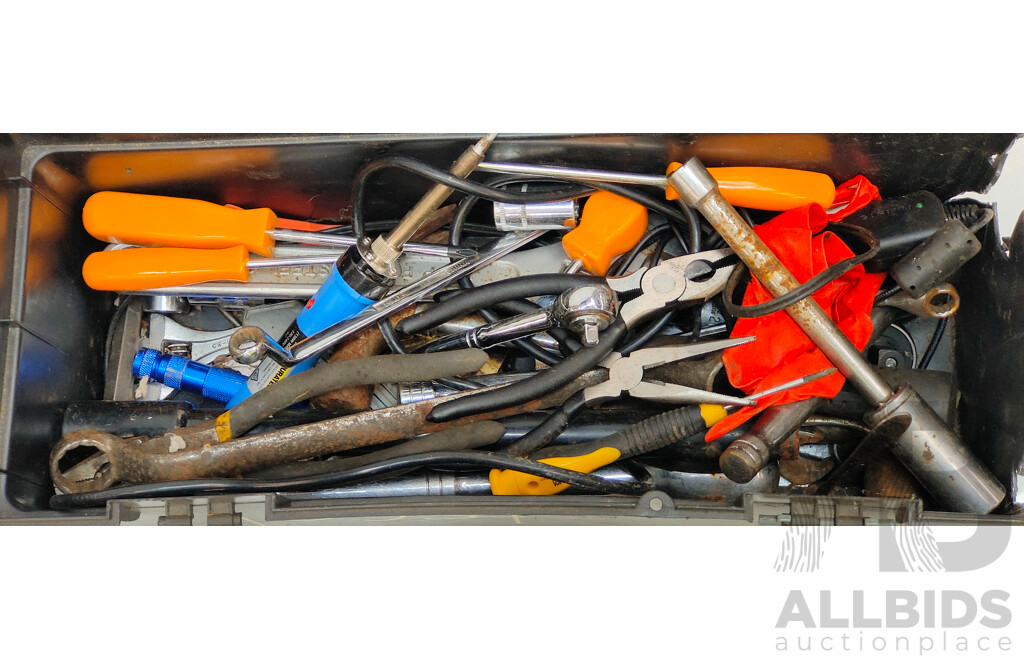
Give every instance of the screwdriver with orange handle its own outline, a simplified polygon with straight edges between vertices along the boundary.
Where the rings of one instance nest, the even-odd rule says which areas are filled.
[[[827,209],[835,198],[835,187],[829,175],[811,171],[772,167],[718,167],[708,169],[723,195],[731,204],[747,208],[771,211],[785,211],[816,202]],[[664,176],[529,164],[484,162],[478,166],[478,170],[515,174],[552,177],[572,181],[589,181],[628,184],[661,188],[669,200],[679,198],[677,193]],[[680,163],[671,163],[668,174],[679,167]]]
[[[83,208],[83,225],[89,234],[106,242],[139,246],[218,249],[240,246],[255,254],[270,257],[276,241],[316,245],[346,247],[356,244],[355,237],[326,234],[319,231],[302,231],[278,229],[280,219],[269,208],[243,209],[192,199],[109,191],[92,194]],[[409,252],[457,258],[472,256],[472,251],[447,246],[408,242],[404,249]]]
[[[332,264],[338,259],[339,252],[329,252],[308,256],[279,258],[249,259],[249,252],[241,245],[219,249],[200,249],[165,247],[145,248],[141,247],[97,252],[89,255],[83,264],[82,271],[84,282],[92,289],[102,291],[134,291],[223,280],[245,282],[249,281],[249,269],[294,266]]]
[[[567,254],[572,260],[562,272],[574,273],[582,268],[595,275],[604,276],[615,258],[630,251],[644,237],[648,224],[648,213],[646,207],[629,199],[609,192],[599,191],[591,195],[584,204],[579,223],[576,227],[563,236],[562,245]]]
[[[727,416],[736,405],[697,404],[677,408],[639,422],[601,439],[573,445],[544,448],[530,454],[529,458],[554,466],[587,473],[620,460],[652,452],[702,432]],[[517,471],[494,469],[489,476],[493,495],[546,495],[555,494],[567,489],[569,485]],[[833,367],[788,382],[749,396],[748,399],[757,399],[802,385],[835,372]]]

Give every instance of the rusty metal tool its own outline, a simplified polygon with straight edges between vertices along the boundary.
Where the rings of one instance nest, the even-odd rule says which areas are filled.
[[[529,402],[443,424],[430,422],[426,417],[440,402],[464,396],[468,393],[370,411],[218,443],[216,428],[180,429],[156,438],[123,438],[96,431],[79,431],[64,437],[50,454],[50,475],[58,489],[66,493],[81,493],[105,489],[119,482],[146,483],[238,475],[276,465],[384,443],[480,421],[500,418],[559,405],[574,392],[601,381],[607,375],[599,371],[589,372],[560,390]],[[78,447],[91,447],[102,453],[101,457],[91,457],[69,470],[62,470],[60,459]]]
[[[868,423],[877,426],[897,416],[910,415],[911,425],[894,444],[893,451],[937,499],[955,511],[985,514],[996,508],[1005,496],[1005,490],[984,464],[980,462],[912,388],[906,385],[895,392],[868,364],[859,351],[812,298],[808,297],[789,305],[785,310],[817,346],[876,409],[865,417]],[[771,294],[777,297],[792,291],[800,284],[779,259],[721,194],[715,180],[698,159],[692,158],[669,175],[669,180],[687,204],[701,212]]]

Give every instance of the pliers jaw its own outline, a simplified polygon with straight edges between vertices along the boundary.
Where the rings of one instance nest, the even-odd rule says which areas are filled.
[[[620,397],[626,393],[638,398],[677,404],[704,403],[747,406],[754,405],[754,401],[746,398],[733,397],[684,386],[644,380],[645,369],[733,347],[752,341],[754,337],[741,337],[710,341],[634,350],[627,358],[618,353],[611,353],[600,365],[609,369],[609,380],[584,390],[584,399],[589,405]]]
[[[609,286],[618,293],[641,291],[640,295],[621,306],[620,316],[628,328],[632,328],[641,320],[673,304],[688,301],[704,301],[722,291],[735,265],[711,267],[733,253],[731,249],[723,248],[674,258],[624,277],[608,278]]]

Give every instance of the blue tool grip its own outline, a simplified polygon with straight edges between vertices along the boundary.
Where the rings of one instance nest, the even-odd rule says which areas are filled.
[[[357,315],[375,302],[359,293],[345,281],[335,265],[325,281],[281,337],[279,343],[282,347],[290,348],[310,336],[340,322]],[[320,357],[314,357],[290,367],[284,367],[267,358],[260,364],[245,390],[239,392],[227,402],[227,408],[231,409],[253,393],[262,389],[285,377],[311,369],[318,361]]]
[[[307,337],[358,314],[375,302],[361,295],[344,280],[335,266],[327,278],[296,318],[296,326]]]
[[[132,370],[134,377],[139,378],[147,376],[152,380],[174,388],[198,393],[207,398],[225,403],[231,400],[243,390],[247,390],[247,378],[237,372],[201,364],[176,355],[162,353],[152,349],[142,349],[136,355],[133,361]]]

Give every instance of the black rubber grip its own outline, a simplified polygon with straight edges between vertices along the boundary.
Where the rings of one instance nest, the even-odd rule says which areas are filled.
[[[659,415],[643,420],[602,439],[569,446],[548,447],[537,451],[530,455],[531,460],[568,456],[582,456],[606,447],[613,447],[619,451],[622,459],[636,456],[658,450],[685,439],[707,429],[707,425],[701,414],[699,405],[690,405],[668,411]]]
[[[404,318],[397,324],[396,329],[405,334],[415,334],[434,327],[450,320],[464,316],[505,301],[545,295],[557,295],[571,288],[590,285],[604,285],[608,281],[604,278],[590,275],[572,274],[542,274],[512,278],[461,291],[457,294],[448,296],[444,301],[417,314]]]
[[[535,375],[495,390],[488,390],[440,403],[429,413],[427,419],[432,422],[441,423],[464,417],[493,411],[522,404],[541,397],[568,384],[584,373],[597,366],[615,347],[626,333],[625,323],[619,317],[600,334],[598,343],[573,354],[554,367],[538,371]]]

